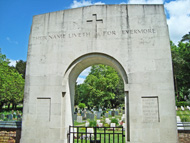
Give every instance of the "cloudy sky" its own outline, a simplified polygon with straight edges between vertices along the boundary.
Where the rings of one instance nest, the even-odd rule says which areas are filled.
[[[32,24],[32,16],[36,15],[56,11],[73,8],[91,5],[100,4],[164,4],[165,10],[167,17],[167,21],[169,28],[170,39],[176,44],[180,41],[182,36],[190,32],[190,0],[0,0],[0,46],[1,52],[7,56],[11,61],[11,65],[15,65],[16,60],[22,60],[26,61],[27,57],[28,40],[29,38],[30,28]],[[82,73],[81,74],[77,81],[81,83],[88,74],[90,67]]]

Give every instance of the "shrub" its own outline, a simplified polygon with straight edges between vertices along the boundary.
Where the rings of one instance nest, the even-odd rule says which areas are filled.
[[[104,127],[110,127],[110,125],[106,123],[105,122]]]
[[[89,127],[96,127],[97,123],[96,121],[92,120],[90,120],[89,123]]]
[[[81,109],[84,109],[86,107],[85,103],[79,103],[78,107]]]
[[[190,106],[190,102],[188,101],[183,101],[179,102],[176,102],[176,106],[178,107],[185,106]]]
[[[115,123],[117,126],[119,124],[117,119],[116,118],[112,118],[111,121],[111,123]]]
[[[189,122],[190,121],[188,117],[186,116],[182,116],[181,119],[182,122]]]

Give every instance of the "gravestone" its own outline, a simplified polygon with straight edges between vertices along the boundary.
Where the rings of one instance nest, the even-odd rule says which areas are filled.
[[[87,113],[86,116],[87,119],[91,118],[90,117],[90,113]]]
[[[98,112],[97,115],[97,119],[100,119],[101,117],[101,113]]]
[[[78,123],[82,123],[82,116],[77,116],[77,121]]]
[[[8,121],[9,120],[13,120],[13,116],[14,115],[10,114],[8,115],[7,116]]]
[[[89,122],[86,122],[85,125],[85,127],[88,127],[89,126]]]
[[[115,116],[115,111],[112,111],[111,114],[113,116]]]
[[[108,113],[105,113],[105,118],[108,118]]]
[[[20,121],[21,121],[22,117],[20,114],[18,115],[17,116],[17,120]]]
[[[90,120],[94,120],[94,114],[90,114]]]
[[[125,97],[126,123],[125,142],[136,143],[149,143],[153,142],[160,143],[177,143],[177,137],[176,117],[173,78],[172,61],[169,36],[165,13],[163,5],[128,5],[122,4],[120,5],[96,5],[42,14],[34,16],[29,39],[28,48],[24,98],[21,143],[33,143],[37,142],[50,143],[68,142],[67,134],[70,126],[73,126],[73,121],[75,89],[76,80],[79,74],[87,67],[97,64],[104,64],[112,67],[119,73],[123,80]]]
[[[111,127],[116,127],[116,124],[115,123],[111,123],[110,126]]]
[[[74,121],[78,120],[77,119],[77,114],[74,114]]]
[[[109,111],[109,115],[113,114],[112,113],[112,111]]]
[[[85,115],[83,111],[81,113],[82,118],[83,116],[84,118],[84,114]]]
[[[118,115],[118,111],[115,111],[115,115]]]
[[[4,120],[5,116],[4,114],[1,114],[0,118],[3,120]]]

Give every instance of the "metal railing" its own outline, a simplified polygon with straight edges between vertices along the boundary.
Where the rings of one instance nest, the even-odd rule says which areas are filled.
[[[71,126],[69,126],[69,128],[68,139],[69,143],[88,143],[123,143],[124,141],[124,136],[125,138],[123,127],[89,127]],[[90,128],[90,132],[89,130]]]
[[[189,130],[190,132],[190,122],[177,122],[177,127],[178,131],[186,130],[187,132]]]

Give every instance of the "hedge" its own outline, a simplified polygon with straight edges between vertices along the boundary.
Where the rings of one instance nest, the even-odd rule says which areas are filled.
[[[182,107],[186,106],[184,107],[190,106],[190,102],[188,101],[189,102],[185,101],[180,101],[182,102],[176,102],[176,106],[179,107],[184,106]]]

